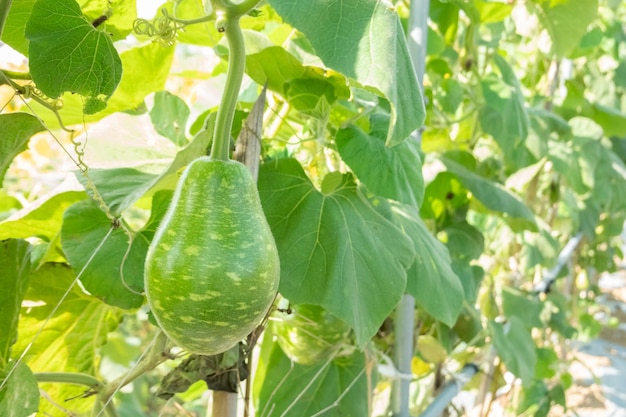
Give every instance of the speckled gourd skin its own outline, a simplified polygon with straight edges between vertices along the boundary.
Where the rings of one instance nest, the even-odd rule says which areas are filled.
[[[277,248],[261,206],[255,183],[247,168],[239,162],[212,160],[208,157],[202,157],[189,164],[180,179],[169,208],[158,228],[148,251],[145,267],[145,287],[148,303],[160,327],[172,341],[189,352],[210,355],[226,351],[246,336],[261,322],[272,303],[277,292],[280,274]]]

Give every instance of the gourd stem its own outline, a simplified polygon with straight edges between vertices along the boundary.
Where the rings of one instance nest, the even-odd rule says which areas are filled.
[[[245,45],[242,31],[239,24],[239,16],[227,16],[225,33],[229,46],[229,59],[227,77],[224,92],[221,101],[216,120],[215,131],[211,152],[211,157],[216,160],[229,160],[229,152],[232,124],[236,106],[245,68]]]

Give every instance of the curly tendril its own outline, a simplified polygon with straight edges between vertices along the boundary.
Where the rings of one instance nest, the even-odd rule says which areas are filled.
[[[47,96],[40,90],[35,86],[31,84],[26,84],[21,86],[21,88],[16,92],[21,95],[26,99],[37,98],[47,103],[49,108],[52,110],[59,110],[63,107],[63,103],[61,99],[52,99]]]
[[[104,213],[111,222],[113,228],[114,225],[118,224],[119,220],[116,216],[114,216],[95,185],[88,174],[89,168],[84,159],[86,140],[83,142],[78,141],[72,132],[71,139],[70,137],[76,156],[76,164],[82,175],[85,179],[86,183],[85,187],[90,193],[93,200]]]
[[[152,38],[156,38],[161,42],[168,46],[173,45],[178,31],[183,30],[185,25],[178,22],[171,16],[169,14],[166,9],[161,9],[162,15],[155,18],[151,21],[144,19],[136,19],[133,25],[133,29],[136,34],[148,36]]]

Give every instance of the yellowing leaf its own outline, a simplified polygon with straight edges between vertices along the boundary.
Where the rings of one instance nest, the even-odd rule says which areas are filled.
[[[447,353],[445,349],[437,339],[430,335],[422,335],[418,337],[417,345],[417,349],[420,355],[427,361],[431,363],[440,363],[444,361],[447,357]]]

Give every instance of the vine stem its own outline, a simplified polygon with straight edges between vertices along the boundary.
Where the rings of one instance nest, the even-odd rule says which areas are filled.
[[[117,379],[104,385],[98,393],[99,398],[104,404],[108,404],[112,396],[121,388],[146,372],[151,370],[166,360],[170,358],[169,353],[168,340],[166,335],[161,331],[159,331],[145,354],[133,368]]]

